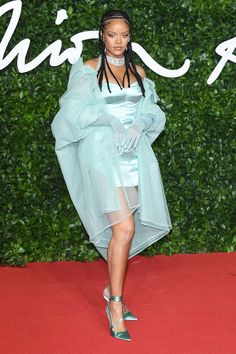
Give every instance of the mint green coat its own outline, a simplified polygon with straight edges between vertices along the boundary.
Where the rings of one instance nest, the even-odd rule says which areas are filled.
[[[106,101],[102,98],[100,89],[97,83],[96,71],[83,63],[82,56],[71,67],[67,89],[59,100],[60,109],[51,123],[51,130],[55,140],[55,152],[72,201],[85,228],[91,241],[103,257],[107,260],[107,248],[112,235],[112,225],[126,218],[133,213],[135,222],[135,232],[130,249],[129,259],[167,234],[172,227],[158,162],[151,146],[164,128],[166,120],[165,115],[161,108],[156,104],[159,98],[155,90],[155,83],[148,78],[144,78],[145,97],[141,98],[137,106],[136,116],[148,115],[152,117],[153,121],[147,131],[143,132],[137,147],[138,165],[138,192],[135,187],[116,187],[114,175],[114,171],[120,175],[119,162],[119,155],[113,139],[113,129],[109,126],[91,126],[93,122],[108,112]]]

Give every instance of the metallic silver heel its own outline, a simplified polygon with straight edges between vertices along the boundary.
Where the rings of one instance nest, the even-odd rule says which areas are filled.
[[[106,314],[107,314],[110,325],[110,332],[112,337],[123,340],[130,341],[131,341],[131,339],[128,330],[116,332],[115,333],[114,328],[123,320],[124,320],[123,316],[117,320],[113,323],[112,324],[112,319],[110,311],[109,302],[112,301],[122,302],[122,296],[116,296],[110,295],[108,303],[106,306],[105,311],[106,309]]]

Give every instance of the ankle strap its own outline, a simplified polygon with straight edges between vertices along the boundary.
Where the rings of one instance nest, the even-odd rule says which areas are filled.
[[[122,296],[118,296],[110,295],[109,300],[117,301],[118,302],[122,301]]]

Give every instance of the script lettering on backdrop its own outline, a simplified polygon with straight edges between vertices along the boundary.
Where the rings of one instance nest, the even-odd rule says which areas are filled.
[[[229,61],[236,63],[236,57],[233,53],[236,48],[236,37],[230,39],[223,42],[217,46],[215,50],[217,54],[221,56],[222,57],[209,77],[207,81],[209,85],[213,83],[218,77],[226,64]]]
[[[12,9],[12,16],[7,29],[0,43],[0,71],[6,67],[17,57],[17,67],[19,72],[22,73],[28,72],[32,70],[42,63],[50,55],[49,66],[58,66],[67,60],[72,64],[76,62],[82,53],[84,40],[93,39],[98,39],[98,31],[86,31],[73,35],[70,39],[70,41],[75,44],[73,48],[69,48],[61,53],[62,45],[62,40],[56,40],[51,44],[33,60],[27,63],[25,62],[27,53],[30,45],[30,39],[26,38],[19,42],[8,54],[4,59],[5,52],[18,23],[21,14],[22,6],[22,1],[16,0],[7,3],[0,7],[0,17]],[[165,77],[179,77],[184,75],[189,70],[190,64],[190,60],[187,58],[181,68],[172,70],[164,68],[151,57],[142,46],[136,43],[132,43],[132,48],[140,57],[147,66],[156,73]],[[216,47],[216,52],[222,57],[217,65],[208,79],[207,83],[210,85],[217,79],[228,60],[229,61],[236,62],[236,58],[233,52],[236,47],[236,37],[222,43]],[[56,25],[60,25],[64,20],[68,18],[66,10],[62,9],[57,12]]]

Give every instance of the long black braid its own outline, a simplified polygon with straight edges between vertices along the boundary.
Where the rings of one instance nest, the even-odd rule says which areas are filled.
[[[142,79],[137,71],[133,54],[131,39],[132,25],[129,17],[124,11],[116,10],[111,10],[104,13],[101,20],[101,24],[99,30],[99,50],[101,58],[101,62],[100,67],[97,74],[98,82],[101,91],[102,90],[103,76],[105,75],[106,80],[108,89],[111,94],[111,92],[108,77],[105,64],[106,63],[109,70],[112,76],[113,76],[120,88],[124,87],[124,81],[126,74],[128,79],[128,87],[130,87],[130,76],[128,68],[132,72],[136,79],[141,89],[143,96],[145,96],[145,91]],[[115,19],[120,18],[124,20],[129,25],[130,35],[130,39],[127,45],[127,48],[124,53],[125,63],[125,72],[121,86],[117,79],[113,73],[107,60],[105,52],[105,45],[102,36],[104,32],[104,29],[106,25],[106,21],[114,18]]]

